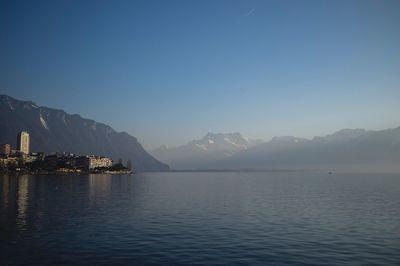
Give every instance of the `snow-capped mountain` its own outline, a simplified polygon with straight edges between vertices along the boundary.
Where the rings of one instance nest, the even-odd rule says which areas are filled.
[[[238,151],[247,149],[253,146],[260,141],[254,141],[242,136],[240,133],[229,133],[225,134],[221,133],[208,133],[206,136],[199,140],[193,140],[186,145],[191,145],[205,151],[210,152],[222,151],[227,153],[232,154]]]
[[[209,133],[201,139],[191,141],[184,145],[176,147],[168,148],[165,146],[160,147],[150,152],[154,157],[170,165],[171,169],[199,169],[204,167],[209,163],[213,161],[231,156],[240,151],[248,149],[263,141],[257,140],[250,140],[238,133]]]
[[[310,140],[292,137],[275,137],[269,141],[251,148],[239,152],[228,158],[224,158],[209,165],[209,169],[256,169],[260,170],[279,169],[319,169],[351,171],[399,171],[400,167],[400,127],[396,128],[377,131],[369,131],[362,129],[344,129],[329,135],[320,137],[315,137]]]
[[[168,170],[168,166],[158,161],[145,151],[136,138],[124,132],[117,132],[109,126],[92,120],[83,118],[76,114],[72,115],[60,110],[39,106],[30,101],[21,101],[5,95],[0,95],[0,143],[10,143],[15,149],[18,131],[27,130],[30,135],[31,151],[42,151],[48,153],[65,151],[80,154],[94,154],[112,157],[114,160],[123,159],[124,161],[131,159],[137,171],[145,171]]]

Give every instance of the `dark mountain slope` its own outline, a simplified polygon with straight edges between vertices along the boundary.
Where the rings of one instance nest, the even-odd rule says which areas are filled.
[[[124,160],[131,159],[137,171],[150,171],[167,170],[168,166],[158,161],[145,151],[137,139],[124,132],[117,132],[109,126],[89,119],[85,119],[76,114],[72,115],[60,110],[37,106],[35,103],[27,101],[20,101],[4,95],[0,95],[0,143],[10,143],[15,149],[17,133],[22,130],[27,130],[31,138],[31,151],[42,151],[49,153],[60,151],[66,151],[81,154],[92,154],[109,156],[116,160],[120,158]]]

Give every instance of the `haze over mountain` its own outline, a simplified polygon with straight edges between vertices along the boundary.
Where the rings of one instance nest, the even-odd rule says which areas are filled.
[[[145,151],[137,139],[124,132],[117,132],[107,125],[59,110],[38,106],[32,101],[21,101],[5,95],[0,95],[0,143],[10,143],[15,149],[17,133],[21,130],[27,130],[31,136],[31,150],[48,152],[65,151],[80,154],[93,154],[109,156],[116,160],[120,158],[124,160],[131,159],[138,171],[148,171],[167,170],[168,166],[162,162],[169,164],[172,169],[182,170],[186,169],[197,170],[218,169],[243,170],[247,169],[258,170],[291,169],[362,170],[385,171],[400,171],[400,127],[377,131],[370,131],[363,129],[344,129],[329,135],[310,139],[287,136],[274,137],[270,141],[250,140],[237,133],[209,133],[201,139],[191,141],[184,145],[168,148],[164,146],[151,151],[151,155]]]
[[[230,157],[211,163],[208,167],[214,169],[256,169],[260,170],[277,169],[315,169],[361,171],[400,171],[400,127],[396,128],[378,131],[369,131],[362,129],[344,129],[324,137],[315,137],[309,140],[303,138],[289,137],[275,137],[270,141],[239,152]]]
[[[201,139],[191,141],[184,145],[169,148],[165,146],[160,147],[149,152],[154,156],[154,157],[170,165],[171,168],[176,169],[196,169],[207,168],[208,165],[213,162],[231,156],[239,151],[246,150],[262,142],[261,140],[250,140],[238,133],[209,133]]]
[[[38,106],[34,102],[28,101],[21,101],[5,95],[0,95],[0,143],[10,143],[15,149],[17,135],[20,130],[28,130],[31,140],[31,151],[42,151],[48,153],[61,152],[65,151],[80,154],[93,154],[105,156],[109,156],[115,160],[121,158],[125,161],[131,159],[133,163],[134,167],[137,171],[146,171],[167,170],[168,166],[154,158],[144,150],[142,146],[135,137],[131,136],[125,132],[117,132],[109,126],[92,120],[83,118],[76,114],[71,115],[61,110]]]
[[[202,139],[193,141],[181,146],[170,148],[164,146],[150,152],[157,158],[168,163],[172,169],[181,170],[185,169],[200,170],[302,170],[353,171],[400,171],[400,127],[396,128],[377,131],[370,131],[363,129],[344,129],[329,135],[315,137],[311,139],[299,138],[292,136],[275,136],[269,142],[251,141],[243,137],[239,133],[229,134],[217,134],[209,133]]]

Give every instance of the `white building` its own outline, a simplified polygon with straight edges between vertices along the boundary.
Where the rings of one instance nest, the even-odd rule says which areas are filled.
[[[102,157],[90,156],[88,162],[89,160],[89,169],[92,169],[104,167],[111,167],[113,162],[112,159],[106,157]]]
[[[111,167],[113,163],[112,159],[107,157],[100,157],[92,155],[90,156],[80,156],[77,160],[77,167],[86,170],[91,170],[97,168]]]
[[[23,153],[25,154],[29,154],[29,150],[30,140],[29,133],[25,131],[21,131],[18,135],[18,150]]]

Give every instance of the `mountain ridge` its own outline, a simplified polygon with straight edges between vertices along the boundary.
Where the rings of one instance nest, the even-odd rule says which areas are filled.
[[[231,157],[222,159],[211,164],[207,167],[219,169],[258,169],[263,170],[275,168],[286,169],[328,169],[357,170],[363,169],[370,170],[380,169],[398,171],[400,170],[400,127],[382,130],[348,129],[340,130],[325,136],[318,136],[311,139],[303,139],[303,141],[292,142],[284,141],[278,142],[273,139],[269,141],[244,151],[241,151]]]
[[[0,95],[0,143],[9,143],[15,147],[17,133],[21,130],[26,130],[30,133],[31,139],[31,151],[42,151],[48,153],[67,151],[79,154],[94,154],[108,156],[117,161],[120,157],[124,160],[131,159],[137,171],[162,171],[170,169],[167,165],[159,161],[146,152],[136,138],[123,131],[119,133],[109,126],[91,119],[84,118],[78,114],[70,114],[61,109],[56,109],[38,105],[32,101],[22,101],[7,95]]]
[[[260,140],[250,140],[238,133],[216,133],[208,132],[205,136],[200,139],[192,140],[182,145],[174,147],[167,147],[164,145],[153,150],[149,151],[154,157],[166,162],[174,169],[200,169],[215,160],[230,156],[239,151],[247,149],[261,142]]]
[[[263,170],[279,169],[286,170],[315,169],[354,171],[365,170],[400,171],[400,127],[381,130],[368,130],[360,128],[353,129],[345,128],[323,136],[316,136],[310,139],[291,136],[276,136],[267,141],[227,153],[222,156],[210,152],[207,143],[210,137],[217,136],[224,136],[224,134],[209,133],[201,139],[191,141],[186,144],[171,148],[163,147],[150,152],[156,157],[162,158],[171,164],[172,169],[177,170]],[[192,155],[195,148],[197,155]],[[195,159],[202,162],[196,163]],[[173,157],[178,150],[178,154]],[[231,136],[235,134],[230,132]]]

